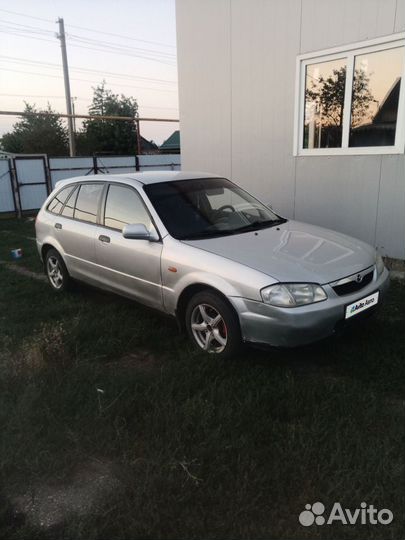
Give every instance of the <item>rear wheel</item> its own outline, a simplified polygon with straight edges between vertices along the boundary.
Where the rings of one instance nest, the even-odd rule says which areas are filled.
[[[193,296],[188,305],[186,311],[186,326],[189,334],[193,342],[201,350],[211,354],[216,354],[222,357],[229,357],[234,355],[241,349],[242,343],[238,318],[229,304],[219,295],[210,291],[203,291]]]
[[[50,285],[55,292],[61,292],[65,291],[68,287],[70,280],[69,275],[63,260],[59,253],[54,249],[49,249],[46,254],[45,259],[45,271]]]

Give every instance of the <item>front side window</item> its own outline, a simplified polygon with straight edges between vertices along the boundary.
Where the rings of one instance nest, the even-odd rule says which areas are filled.
[[[104,221],[104,226],[122,231],[125,225],[130,224],[144,224],[147,229],[151,230],[151,219],[139,195],[131,188],[120,186],[110,185],[108,192],[105,206]]]
[[[59,191],[51,201],[48,206],[48,211],[55,214],[59,214],[62,208],[75,186],[69,186]]]
[[[364,43],[360,48],[309,58],[305,55],[299,59],[300,83],[295,145],[297,154],[376,153],[398,153],[404,151],[404,108],[405,92],[401,83],[404,68],[405,40],[401,39],[368,47]]]
[[[252,196],[228,180],[221,178],[206,178],[201,179],[166,182],[145,185],[144,189],[163,223],[173,237],[180,240],[209,238],[258,230],[274,226],[286,220],[277,215]]]
[[[104,187],[103,184],[84,184],[80,186],[76,201],[73,218],[90,223],[96,223],[98,210],[99,200]]]

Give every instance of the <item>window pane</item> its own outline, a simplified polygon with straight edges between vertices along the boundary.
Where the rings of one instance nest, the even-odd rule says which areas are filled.
[[[151,228],[151,221],[148,213],[139,195],[133,189],[118,186],[110,185],[106,201],[104,225],[121,231],[126,224],[136,224],[143,223],[149,231]]]
[[[51,201],[48,206],[48,211],[49,211],[55,214],[59,214],[61,209],[65,203],[68,197],[74,188],[74,186],[68,186],[57,193],[57,194]]]
[[[351,124],[349,142],[349,146],[353,147],[366,146],[391,146],[395,144],[395,137],[401,78],[403,67],[404,47],[360,55],[355,57],[352,97]]]
[[[306,70],[305,99],[304,126],[303,148],[330,148],[341,147],[346,71],[346,58],[331,61],[307,65]]]
[[[61,215],[67,217],[73,217],[74,208],[77,197],[78,191],[80,190],[76,189],[73,193],[69,198],[63,210]]]
[[[74,213],[74,218],[91,223],[96,223],[99,198],[103,189],[103,184],[86,184],[81,186],[79,192]]]

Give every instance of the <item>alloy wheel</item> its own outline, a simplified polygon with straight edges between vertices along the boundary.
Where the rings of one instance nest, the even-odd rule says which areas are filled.
[[[193,310],[191,316],[191,329],[195,340],[200,347],[207,352],[212,353],[221,353],[225,348],[227,344],[227,330],[225,322],[221,314],[215,308],[208,304],[198,304]]]
[[[63,276],[62,269],[58,260],[56,256],[50,256],[47,261],[47,273],[50,281],[52,285],[55,289],[60,289],[63,284]]]

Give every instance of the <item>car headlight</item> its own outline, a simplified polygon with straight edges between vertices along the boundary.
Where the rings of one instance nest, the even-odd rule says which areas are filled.
[[[261,295],[264,303],[279,307],[295,307],[314,303],[326,300],[327,296],[324,290],[320,285],[303,283],[288,283],[284,284],[276,284],[265,288],[261,290]]]
[[[381,256],[377,253],[376,252],[375,263],[377,272],[377,276],[380,276],[382,273],[385,267],[384,262]]]

